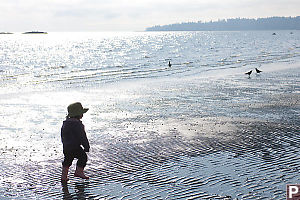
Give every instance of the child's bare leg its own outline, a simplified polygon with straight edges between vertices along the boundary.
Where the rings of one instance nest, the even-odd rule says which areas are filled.
[[[63,166],[62,169],[61,182],[67,182],[69,180],[68,177],[69,166]]]
[[[79,177],[85,179],[89,179],[89,177],[85,176],[84,172],[84,168],[86,165],[87,161],[87,157],[86,153],[82,150],[81,152],[80,150],[80,156],[79,154],[78,159],[75,172],[74,175],[75,177]]]

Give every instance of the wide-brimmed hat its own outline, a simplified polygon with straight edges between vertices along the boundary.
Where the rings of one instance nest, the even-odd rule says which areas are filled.
[[[80,116],[85,113],[90,109],[86,108],[83,108],[82,104],[80,102],[76,102],[76,103],[71,104],[67,107],[68,113],[68,117],[73,117]]]

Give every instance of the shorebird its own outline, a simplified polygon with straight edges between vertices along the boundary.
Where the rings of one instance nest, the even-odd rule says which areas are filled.
[[[255,67],[256,73],[261,73],[262,71],[256,68]]]
[[[249,79],[252,72],[252,70],[246,73],[245,74],[249,75]]]
[[[168,66],[171,67],[172,65],[169,60]]]

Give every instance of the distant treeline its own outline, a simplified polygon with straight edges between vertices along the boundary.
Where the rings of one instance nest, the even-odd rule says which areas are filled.
[[[255,19],[239,18],[231,19],[206,22],[194,22],[180,23],[165,25],[160,26],[160,25],[147,28],[146,27],[146,31],[228,31],[251,30],[300,30],[300,16],[295,17],[277,17],[261,18]]]

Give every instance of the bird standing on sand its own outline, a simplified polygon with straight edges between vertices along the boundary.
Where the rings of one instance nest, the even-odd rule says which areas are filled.
[[[171,67],[172,66],[169,60],[168,66]]]
[[[252,72],[252,70],[246,73],[245,74],[249,75],[249,79]]]
[[[261,73],[262,71],[256,68],[255,67],[256,73]]]

